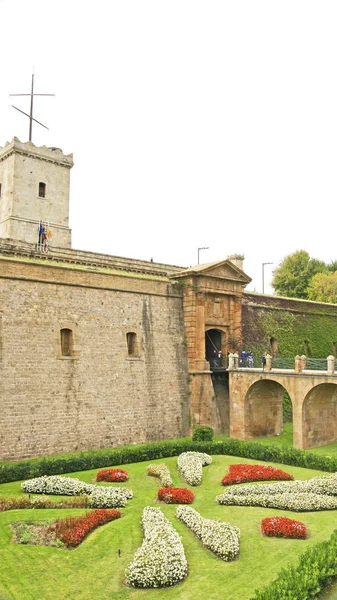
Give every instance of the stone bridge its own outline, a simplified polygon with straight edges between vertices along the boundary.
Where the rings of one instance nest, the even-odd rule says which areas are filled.
[[[229,363],[229,386],[230,436],[247,440],[265,436],[281,434],[283,427],[283,393],[285,389],[291,398],[293,410],[293,443],[296,448],[306,449],[324,445],[337,441],[337,374],[334,370],[334,357],[328,357],[327,371],[310,371],[305,369],[305,357],[295,357],[295,370],[271,369],[271,357],[267,356],[266,369],[250,368],[239,368],[235,355],[231,355]]]

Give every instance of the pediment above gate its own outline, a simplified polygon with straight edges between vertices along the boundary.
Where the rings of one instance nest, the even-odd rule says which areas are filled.
[[[194,266],[172,275],[172,278],[177,279],[194,277],[211,278],[234,281],[240,283],[244,286],[251,282],[251,278],[229,260],[225,260]]]

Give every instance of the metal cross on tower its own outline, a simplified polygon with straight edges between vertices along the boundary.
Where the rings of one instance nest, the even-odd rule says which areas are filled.
[[[30,107],[30,113],[29,115],[23,111],[13,105],[11,106],[14,108],[28,117],[29,117],[30,122],[29,129],[29,140],[31,143],[32,139],[32,122],[34,121],[36,122],[45,128],[48,129],[48,127],[47,127],[40,122],[33,118],[33,100],[34,96],[55,96],[55,94],[34,94],[34,74],[32,74],[31,90],[31,94],[10,94],[10,96],[30,96],[31,100]]]

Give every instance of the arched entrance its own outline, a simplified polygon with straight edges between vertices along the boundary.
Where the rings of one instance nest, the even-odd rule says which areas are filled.
[[[337,441],[337,384],[324,383],[318,385],[308,393],[303,403],[303,448],[306,449],[329,444]]]
[[[226,364],[225,358],[223,353],[224,341],[224,334],[221,330],[215,329],[206,330],[205,337],[205,356],[207,361],[209,361],[211,369],[214,368],[224,368]]]
[[[246,395],[245,402],[245,439],[251,439],[259,437],[279,435],[283,430],[283,397],[284,389],[282,385],[274,381],[264,379],[253,384],[249,389]]]

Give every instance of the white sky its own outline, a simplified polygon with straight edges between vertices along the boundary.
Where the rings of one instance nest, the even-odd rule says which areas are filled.
[[[274,262],[265,267],[265,292],[270,292],[272,269],[288,254],[302,248],[326,262],[337,258],[336,238],[337,80],[337,0],[95,0],[29,0],[0,0],[1,43],[0,146],[16,136],[22,141],[28,141],[28,119],[10,107],[12,103],[29,113],[29,98],[8,98],[9,93],[29,93],[33,66],[35,70],[35,93],[56,93],[55,98],[34,98],[34,117],[49,126],[49,131],[33,125],[33,142],[37,145],[58,146],[66,153],[74,152],[71,188],[70,223],[74,248],[186,266],[197,263],[197,247],[210,246],[200,253],[200,263],[220,260],[235,252],[245,254],[244,271],[254,279],[248,289],[262,291],[262,262]]]

